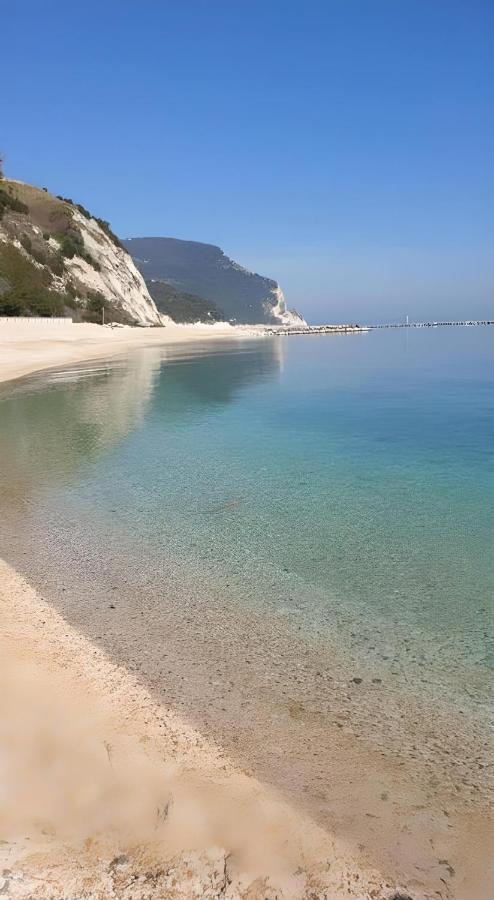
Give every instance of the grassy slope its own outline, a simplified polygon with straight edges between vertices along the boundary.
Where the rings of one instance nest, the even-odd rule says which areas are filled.
[[[59,316],[64,314],[65,307],[71,298],[60,292],[50,289],[51,277],[48,268],[39,268],[17,248],[11,244],[0,242],[0,315],[24,315]]]
[[[100,322],[103,304],[114,321],[128,322],[128,316],[121,310],[112,308],[99,292],[91,290],[75,278],[69,276],[64,260],[77,256],[84,258],[95,270],[99,269],[98,261],[85,252],[83,237],[72,217],[74,205],[71,201],[56,197],[33,186],[4,179],[0,183],[0,229],[7,240],[0,241],[0,315],[30,315],[57,316],[69,311],[78,318]],[[100,223],[109,237],[117,243],[107,223]],[[80,209],[86,217],[90,217],[88,211]]]

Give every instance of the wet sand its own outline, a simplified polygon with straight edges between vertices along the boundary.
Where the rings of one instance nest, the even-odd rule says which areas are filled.
[[[487,723],[445,706],[444,698],[412,692],[398,675],[391,679],[372,663],[355,668],[355,657],[342,651],[342,622],[335,620],[335,641],[302,635],[295,621],[231,604],[204,576],[198,584],[177,561],[168,559],[159,573],[153,572],[143,547],[138,558],[120,535],[110,538],[88,519],[86,532],[57,514],[56,522],[45,519],[38,534],[36,522],[28,526],[24,510],[13,541],[2,540],[2,550],[60,615],[67,634],[83,634],[94,655],[101,653],[127,673],[153,698],[154,705],[171,712],[221,749],[247,777],[272,787],[301,819],[315,823],[327,837],[336,835],[352,858],[352,872],[362,880],[369,869],[379,871],[388,885],[400,885],[415,900],[436,897],[463,900],[486,900],[493,882],[491,745]],[[101,698],[107,697],[107,680],[95,680]],[[375,897],[393,896],[384,890]]]
[[[2,804],[0,814],[1,892],[16,898],[86,898],[241,897],[390,897],[395,887],[376,872],[359,866],[349,847],[288,806],[279,795],[243,773],[215,743],[203,737],[169,707],[158,703],[127,670],[117,665],[73,628],[5,563],[0,562],[0,606],[2,618],[0,654],[2,745]]]

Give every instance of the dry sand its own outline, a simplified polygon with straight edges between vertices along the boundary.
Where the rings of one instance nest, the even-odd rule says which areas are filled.
[[[0,382],[17,378],[48,368],[124,354],[136,349],[148,346],[167,346],[216,340],[244,338],[257,333],[252,329],[231,326],[225,323],[214,325],[179,325],[156,328],[109,327],[86,323],[53,323],[48,319],[44,322],[15,320],[7,321],[0,319]]]

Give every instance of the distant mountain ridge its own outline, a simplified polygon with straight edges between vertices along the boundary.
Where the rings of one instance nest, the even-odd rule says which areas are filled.
[[[194,295],[211,304],[211,310],[221,310],[228,321],[244,324],[299,324],[304,321],[297,312],[287,310],[283,293],[278,283],[274,280],[249,271],[227,256],[218,246],[199,242],[160,237],[137,237],[121,241],[146,280],[150,292],[154,297],[153,283],[165,283],[172,286],[176,291]],[[171,315],[170,306],[166,312]]]
[[[138,325],[165,325],[172,322],[185,323],[228,321],[234,324],[272,324],[299,325],[305,321],[296,312],[287,310],[282,290],[275,280],[249,271],[227,256],[218,246],[172,238],[132,238],[121,242],[107,223],[71,199],[50,194],[47,190],[3,177],[0,167],[0,315],[70,316],[76,320],[99,322],[103,320]]]
[[[174,322],[182,324],[202,322],[207,323],[225,321],[225,313],[212,302],[189,292],[179,290],[167,281],[150,279],[146,281],[147,288],[157,307],[159,312],[172,318]]]

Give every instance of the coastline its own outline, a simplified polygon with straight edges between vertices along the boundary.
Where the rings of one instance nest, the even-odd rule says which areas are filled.
[[[149,347],[175,347],[181,344],[194,344],[229,339],[244,339],[252,336],[261,338],[263,331],[221,323],[214,325],[174,325],[161,328],[112,327],[86,323],[53,324],[48,320],[42,323],[6,322],[0,320],[0,383],[20,378],[51,368],[123,355],[134,350]]]
[[[245,774],[214,742],[207,739],[170,708],[160,705],[126,668],[116,663],[64,619],[10,564],[0,560],[0,602],[3,626],[0,636],[0,680],[2,703],[2,749],[7,797],[1,811],[0,889],[15,898],[87,898],[215,897],[291,897],[361,896],[390,897],[395,887],[375,871],[364,869],[345,842],[334,837],[250,774]],[[147,347],[166,347],[260,336],[260,332],[229,326],[180,326],[157,329],[105,328],[92,324],[71,325],[0,323],[0,384],[50,369],[122,355]]]
[[[292,808],[273,791],[239,769],[216,745],[202,736],[174,712],[158,704],[135,677],[75,630],[6,563],[0,560],[0,603],[3,626],[0,638],[3,757],[7,796],[1,815],[1,889],[14,898],[29,898],[124,897],[279,897],[391,897],[395,887],[370,870],[362,870],[346,846]]]
[[[340,831],[317,826],[311,812],[302,812],[291,796],[284,802],[261,771],[258,781],[230,747],[208,727],[192,721],[178,702],[165,706],[139,675],[143,653],[148,660],[151,648],[139,640],[139,625],[123,611],[123,596],[117,595],[121,609],[115,623],[119,633],[127,626],[137,655],[126,662],[113,652],[104,609],[95,611],[93,636],[59,606],[31,570],[30,583],[5,565],[0,570],[5,643],[0,654],[8,663],[3,675],[9,685],[10,660],[17,676],[28,656],[34,676],[27,679],[24,695],[3,692],[16,711],[45,706],[46,696],[70,695],[70,717],[64,703],[48,708],[47,722],[68,721],[68,730],[54,738],[69,750],[67,765],[73,770],[70,754],[82,740],[84,758],[96,759],[96,786],[103,796],[113,796],[121,823],[139,819],[137,834],[97,827],[84,837],[82,872],[80,834],[74,848],[73,821],[52,824],[30,835],[29,845],[17,839],[0,848],[6,852],[4,868],[17,873],[7,881],[10,896],[79,897],[83,889],[86,896],[140,897],[133,882],[151,871],[157,896],[267,897],[267,879],[277,897],[372,897],[389,900],[399,888],[384,883],[380,875],[367,869],[354,845],[330,837]],[[182,344],[202,341],[206,351],[212,337],[243,338],[247,335],[238,328],[217,334],[215,329],[183,328],[150,344],[138,339],[115,341],[109,354],[108,342],[97,339],[103,330],[97,325],[97,336],[80,346],[57,340],[58,335],[32,342],[24,338],[18,361],[33,366],[31,372],[64,364],[53,360],[53,352],[88,354],[66,361],[66,365],[152,346],[175,345],[180,355]],[[295,728],[317,747],[317,723],[295,698],[288,709]],[[417,900],[437,895],[408,880],[401,891]],[[126,789],[121,797],[121,782],[108,784],[104,774],[115,770],[116,752]],[[208,714],[222,704],[223,685],[217,686],[209,699]],[[74,591],[82,600],[98,593],[75,578]],[[138,797],[148,784],[157,794],[144,810]],[[182,653],[193,651],[192,634],[178,623],[184,643]],[[168,829],[156,846],[156,809]],[[20,721],[20,738],[34,734],[30,716]],[[253,725],[252,739],[261,743],[264,727],[260,718]],[[450,893],[451,884],[441,896],[473,899],[483,893]],[[245,821],[245,829],[232,835],[232,822]],[[171,809],[177,809],[180,826],[177,836]],[[91,827],[102,803],[89,810]],[[78,770],[74,782],[85,781],[86,773]],[[204,825],[199,837],[190,820]],[[344,728],[342,734],[350,749],[354,744]],[[72,566],[64,572],[70,582],[76,571]],[[417,819],[427,815],[423,806],[417,806]],[[54,580],[63,582],[63,572],[57,567]],[[148,882],[142,888],[144,897],[152,896]],[[151,598],[146,597],[146,617],[150,618]],[[174,692],[170,674],[163,682]],[[26,576],[22,560],[13,563]],[[470,867],[478,871],[481,856]],[[238,861],[246,852],[249,865]],[[440,863],[448,855],[438,849]],[[358,730],[358,720],[352,719],[352,730]],[[105,642],[95,640],[104,630]],[[166,587],[173,596],[173,580]],[[4,721],[15,720],[15,716],[4,715]],[[179,810],[193,808],[192,816]],[[167,626],[156,633],[170,634]],[[362,722],[364,735],[372,734]],[[74,765],[79,766],[79,745]],[[269,644],[277,647],[274,633]],[[171,870],[174,884],[166,880]],[[221,631],[212,627],[209,636]],[[132,805],[137,800],[138,817]],[[161,877],[165,860],[166,878]],[[38,595],[29,584],[37,584]],[[332,767],[337,772],[333,752]]]

